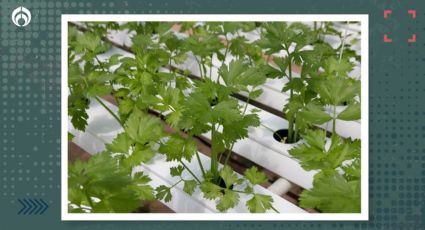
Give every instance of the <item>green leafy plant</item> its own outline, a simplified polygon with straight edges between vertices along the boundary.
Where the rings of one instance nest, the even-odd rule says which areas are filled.
[[[348,121],[359,120],[361,116],[360,109],[360,81],[350,77],[348,73],[352,70],[354,64],[350,60],[354,58],[354,62],[358,60],[354,54],[344,43],[345,36],[340,45],[334,52],[323,52],[324,46],[320,42],[313,47],[323,54],[317,64],[308,66],[307,72],[310,77],[306,81],[306,88],[312,92],[314,96],[304,109],[298,113],[298,120],[307,118],[308,123],[319,125],[332,120],[332,129],[329,147],[325,147],[328,140],[325,131],[317,130],[312,130],[307,125],[303,136],[304,142],[289,150],[290,154],[299,160],[302,167],[307,170],[316,170],[320,172],[314,176],[313,189],[304,191],[300,197],[300,206],[308,208],[316,208],[323,212],[344,213],[360,212],[360,187],[361,182],[360,165],[360,140],[343,139],[336,133],[336,120]],[[341,112],[337,113],[337,107],[345,103],[346,107]],[[327,28],[333,34],[341,35],[328,26]],[[324,112],[327,108],[331,108],[331,113]],[[313,49],[312,53],[316,53]]]
[[[87,162],[77,162],[69,165],[70,212],[128,212],[134,210],[144,200],[156,199],[170,202],[173,198],[173,188],[181,184],[185,192],[191,195],[198,191],[202,192],[204,198],[216,201],[217,210],[224,212],[238,205],[242,194],[247,195],[248,199],[245,204],[250,212],[278,211],[272,206],[272,196],[256,193],[254,187],[267,181],[267,177],[255,167],[246,169],[243,176],[236,174],[229,165],[233,147],[237,141],[248,137],[248,128],[261,125],[256,111],[247,111],[248,103],[261,95],[260,86],[264,84],[267,78],[285,77],[288,81],[283,89],[290,97],[283,110],[289,122],[286,143],[294,143],[302,136],[305,140],[289,151],[298,160],[304,169],[320,171],[315,177],[313,189],[302,192],[299,204],[304,207],[317,208],[324,212],[358,212],[360,196],[360,141],[347,140],[339,137],[335,130],[336,120],[356,120],[360,118],[360,82],[347,76],[353,66],[352,59],[359,60],[349,48],[343,41],[338,49],[334,49],[323,40],[327,34],[342,36],[329,25],[313,29],[301,23],[205,22],[130,22],[125,24],[88,22],[77,30],[74,26],[69,26],[68,69],[68,106],[71,122],[76,129],[84,131],[87,125],[87,110],[92,100],[97,101],[125,129],[111,143],[107,144],[104,152],[95,155]],[[170,175],[177,178],[176,183],[171,185],[161,185],[154,189],[148,186],[149,178],[141,173],[131,174],[135,166],[147,163],[157,154],[162,154],[165,160],[177,163],[170,170]],[[115,54],[103,61],[98,57],[112,47],[105,37],[110,30],[125,30],[132,34],[132,47],[126,47],[135,55],[127,57]],[[211,143],[210,165],[204,165],[197,148],[196,137],[209,134]],[[173,65],[185,63],[189,56],[193,56],[199,69],[199,78],[194,78],[189,71],[176,69]],[[330,148],[326,147],[326,131],[313,129],[314,125],[321,125],[330,121],[334,122]],[[118,113],[114,113],[100,98],[111,94],[118,108]],[[253,30],[260,34],[261,40],[249,43],[242,33]],[[233,95],[242,93],[247,96],[246,103],[240,103]],[[335,108],[345,102],[348,106],[338,115]],[[294,66],[300,66],[300,76],[292,75]],[[279,51],[286,54],[285,58],[274,57]],[[221,62],[217,67],[212,65],[215,57]],[[122,180],[117,187],[110,185],[116,180]],[[213,67],[218,69],[216,79],[212,74]],[[324,189],[329,186],[334,186],[328,195]],[[117,207],[122,198],[123,207]],[[104,171],[109,171],[103,175],[96,175]],[[333,112],[326,112],[330,106]],[[338,202],[345,205],[338,208]]]
[[[120,168],[130,173],[133,167],[148,161],[157,153],[164,154],[167,161],[175,161],[179,165],[170,169],[170,175],[181,178],[176,184],[170,186],[162,185],[155,189],[156,198],[169,202],[172,198],[172,188],[180,183],[184,183],[184,191],[191,194],[199,188],[205,198],[217,200],[217,210],[225,211],[236,206],[239,202],[239,194],[243,193],[252,196],[246,205],[251,212],[263,212],[273,209],[271,196],[258,194],[254,191],[253,186],[264,182],[268,179],[254,167],[246,171],[245,179],[237,175],[228,165],[233,146],[235,142],[248,136],[248,127],[259,125],[258,115],[251,113],[247,114],[247,104],[242,105],[230,95],[239,92],[247,92],[249,100],[259,96],[262,92],[257,87],[265,82],[265,76],[261,66],[250,66],[247,57],[231,61],[228,65],[224,63],[226,53],[231,52],[230,43],[224,44],[216,37],[239,29],[237,23],[205,24],[201,26],[188,23],[181,25],[193,34],[185,39],[179,39],[169,30],[172,24],[168,23],[132,23],[119,26],[138,33],[132,37],[133,44],[131,48],[135,58],[113,55],[107,60],[101,61],[97,56],[108,49],[109,45],[101,39],[110,24],[86,23],[86,33],[79,33],[71,26],[69,40],[69,68],[70,108],[76,105],[75,112],[70,112],[71,121],[75,127],[84,130],[87,124],[87,111],[91,98],[99,103],[121,124],[125,132],[121,133],[108,145],[104,154],[112,156]],[[164,66],[185,62],[189,52],[195,55],[201,72],[201,79],[192,83],[183,73],[176,71],[161,71]],[[194,137],[208,132],[211,133],[211,163],[209,168],[201,162]],[[218,73],[224,84],[220,84],[205,70],[212,67],[211,63],[213,55],[218,55],[223,61]],[[117,115],[101,101],[100,97],[108,94],[113,95],[118,105]],[[186,163],[195,157],[203,177],[196,176]],[[186,131],[186,137],[176,133],[165,133],[163,122],[176,130]],[[147,114],[151,111],[160,112],[164,121]],[[188,171],[192,178],[182,178],[183,171]],[[225,30],[213,32],[217,25]],[[219,166],[220,159],[224,159],[224,167]],[[241,190],[233,189],[237,185]],[[112,29],[117,29],[114,23]],[[243,24],[243,29],[249,24]]]
[[[192,34],[186,41],[186,49],[194,54],[198,63],[202,80],[195,83],[191,93],[184,98],[178,111],[171,111],[169,115],[178,114],[186,119],[171,124],[176,128],[186,131],[190,137],[201,135],[208,132],[211,134],[211,161],[209,170],[203,164],[193,144],[187,145],[191,142],[174,135],[158,150],[166,155],[168,160],[180,161],[180,168],[190,171],[181,160],[191,160],[192,155],[196,156],[203,177],[190,180],[179,180],[185,183],[185,191],[193,192],[196,186],[199,186],[206,199],[218,199],[217,210],[224,211],[233,207],[238,203],[239,197],[238,193],[245,193],[255,195],[251,186],[257,183],[252,183],[243,191],[232,190],[231,187],[242,183],[227,165],[235,142],[248,136],[248,127],[260,125],[256,114],[246,114],[247,103],[244,108],[231,95],[237,92],[246,92],[249,98],[254,98],[259,96],[262,92],[256,88],[265,82],[265,76],[261,67],[251,67],[241,59],[233,60],[227,65],[223,62],[219,70],[219,77],[215,82],[212,78],[211,73],[208,73],[207,68],[211,68],[211,59],[214,54],[224,58],[229,50],[227,42],[224,53],[221,53],[224,46],[217,38],[218,34],[227,34],[226,29],[231,28],[226,23],[218,24],[206,23],[204,26],[198,25],[189,28]],[[161,198],[170,198],[170,189],[163,186],[160,190]],[[271,203],[263,208],[250,208],[251,211],[260,212],[271,208]],[[224,168],[220,169],[218,162],[227,153],[224,163]],[[219,84],[218,79],[222,80],[225,84]],[[207,34],[209,30],[213,30],[213,34]],[[269,196],[264,202],[272,200]],[[192,149],[191,155],[188,149]],[[179,153],[187,153],[182,155]]]
[[[151,179],[141,172],[136,173],[132,175],[128,167],[122,167],[117,164],[117,159],[115,159],[107,152],[93,155],[86,163],[78,160],[68,165],[68,211],[74,213],[128,213],[143,205],[142,202],[155,199],[153,188],[147,184]]]
[[[275,67],[269,68],[270,71],[268,75],[273,78],[279,77],[280,78],[285,77],[288,81],[281,91],[289,92],[289,98],[285,105],[283,111],[288,121],[288,132],[287,137],[283,138],[284,142],[291,143],[298,141],[300,135],[308,126],[308,117],[303,117],[299,116],[300,111],[314,107],[305,108],[311,103],[315,95],[307,86],[306,78],[308,77],[308,73],[319,67],[314,65],[317,60],[311,57],[318,56],[318,50],[312,51],[307,48],[317,41],[317,34],[307,26],[301,23],[296,23],[288,24],[284,22],[273,22],[261,24],[265,31],[261,35],[261,39],[256,43],[265,50],[265,54],[274,61]],[[302,71],[299,77],[293,76],[293,67],[296,65],[300,66]],[[273,55],[283,51],[286,57],[278,57]],[[320,51],[330,51],[324,49]],[[322,111],[314,111],[319,113]]]
[[[325,132],[320,130],[309,131],[303,137],[305,142],[288,151],[291,155],[300,160],[301,166],[307,170],[318,170],[319,172],[315,177],[312,190],[305,190],[300,197],[300,206],[308,208],[317,208],[323,212],[340,213],[360,212],[360,183],[361,179],[360,168],[360,140],[345,140],[336,135],[332,135],[330,147],[326,147],[327,138]]]

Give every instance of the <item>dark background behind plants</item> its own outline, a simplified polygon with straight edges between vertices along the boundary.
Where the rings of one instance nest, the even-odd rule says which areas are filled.
[[[425,71],[423,67],[425,46],[424,13],[425,1],[317,1],[218,1],[110,1],[102,3],[97,1],[71,1],[67,2],[45,1],[11,1],[2,0],[0,6],[0,35],[2,116],[0,122],[2,139],[0,143],[1,157],[0,182],[1,225],[8,229],[27,229],[31,228],[60,229],[193,229],[201,228],[208,229],[415,229],[425,229],[425,198],[423,194],[425,190],[425,106],[423,100],[425,93]],[[326,13],[369,14],[369,58],[370,150],[369,154],[370,188],[370,222],[176,222],[60,222],[60,43],[60,16],[63,13],[257,13],[291,14]],[[22,206],[16,201],[20,198],[41,198],[49,203],[49,209],[42,215],[29,216],[17,215]],[[31,22],[26,28],[18,28],[9,20],[12,10],[21,5],[28,7],[33,17]],[[385,21],[383,17],[383,9],[393,9],[393,14]],[[417,9],[417,17],[414,21],[407,13],[407,9]],[[393,36],[393,43],[383,43],[383,33]],[[416,43],[408,44],[406,40],[415,32],[418,39]]]

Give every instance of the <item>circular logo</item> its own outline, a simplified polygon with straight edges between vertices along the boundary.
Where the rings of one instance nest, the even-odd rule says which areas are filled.
[[[30,23],[31,19],[31,15],[30,11],[26,8],[22,6],[20,6],[13,10],[11,17],[12,21],[16,26],[20,27],[24,27],[26,26]]]

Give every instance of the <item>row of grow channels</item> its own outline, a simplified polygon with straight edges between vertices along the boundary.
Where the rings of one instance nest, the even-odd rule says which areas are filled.
[[[289,152],[307,170],[319,170],[315,177],[313,189],[302,192],[299,206],[319,209],[323,212],[360,212],[360,140],[342,139],[335,131],[335,126],[330,134],[314,127],[329,121],[360,119],[360,81],[349,77],[349,73],[359,58],[345,41],[346,36],[333,28],[332,23],[321,23],[320,28],[311,28],[301,23],[288,24],[283,22],[261,23],[207,22],[160,23],[156,22],[118,24],[119,23],[85,23],[87,32],[79,33],[71,26],[69,32],[69,114],[74,127],[83,131],[87,124],[87,111],[90,100],[96,100],[106,107],[126,131],[118,135],[114,141],[106,146],[107,151],[95,155],[87,163],[79,162],[69,164],[69,212],[129,212],[137,208],[140,200],[160,199],[166,202],[172,199],[172,186],[160,186],[152,189],[148,184],[149,180],[143,173],[131,174],[134,167],[151,159],[157,152],[166,156],[167,160],[180,162],[179,166],[170,169],[170,174],[179,178],[185,170],[194,178],[181,178],[180,183],[184,183],[184,191],[191,195],[198,187],[203,193],[205,198],[217,201],[217,209],[224,212],[239,203],[239,193],[248,194],[252,197],[245,203],[251,212],[262,212],[273,209],[271,197],[253,192],[252,186],[265,182],[266,176],[254,167],[246,170],[243,178],[239,178],[227,164],[234,142],[247,137],[247,128],[261,125],[256,114],[243,108],[232,95],[243,92],[247,94],[247,101],[253,100],[262,93],[259,87],[269,78],[288,78],[282,90],[288,92],[290,97],[283,110],[289,124],[286,132],[275,132],[276,136],[284,143],[298,143]],[[109,30],[123,30],[134,31],[132,50],[136,58],[113,56],[107,61],[100,61],[96,56],[109,50],[110,44],[102,41]],[[185,62],[189,54],[194,55],[199,66],[201,80],[193,82],[186,77],[187,73],[179,71],[161,72],[159,68]],[[206,132],[211,132],[211,165],[202,165],[193,138]],[[189,137],[165,133],[160,120],[147,114],[149,110],[159,111],[164,115],[166,123],[177,130],[183,130]],[[99,98],[110,93],[114,96],[120,112],[115,115]],[[196,177],[183,161],[197,159],[203,177]],[[323,40],[326,35],[337,35],[344,41],[335,49]],[[221,62],[218,79],[211,79],[212,57],[218,58]],[[241,33],[253,30],[260,32],[260,40],[248,43]],[[296,65],[302,68],[299,76],[292,76],[292,68]],[[179,31],[190,35],[183,38],[175,34],[176,24]],[[347,108],[337,115],[336,107],[344,104]],[[232,187],[244,184],[244,189],[236,190]],[[281,58],[274,54],[283,52],[287,55]],[[325,112],[328,107],[332,108],[333,114]],[[224,163],[223,169],[217,165],[220,160]],[[120,181],[119,186],[111,186],[115,181]],[[230,55],[234,56],[231,61],[227,60]]]

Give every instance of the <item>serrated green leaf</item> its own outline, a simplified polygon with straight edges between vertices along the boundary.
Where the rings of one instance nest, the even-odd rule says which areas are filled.
[[[272,208],[272,204],[273,200],[271,196],[267,195],[259,194],[254,194],[252,198],[249,200],[248,200],[246,204],[248,208],[251,213],[263,213]]]
[[[211,107],[209,103],[208,99],[204,94],[198,93],[192,93],[187,99],[184,104],[184,110],[183,117],[185,117],[184,124],[182,124],[183,128],[192,130],[193,134],[200,134],[204,132],[210,127],[206,124],[212,121]]]
[[[203,182],[202,183],[200,188],[203,193],[205,198],[211,200],[221,197],[223,195],[221,192],[222,188],[221,187],[210,182],[205,181]]]
[[[282,89],[283,92],[287,92],[291,90],[296,91],[301,91],[306,88],[306,86],[303,80],[299,78],[294,78],[290,81],[288,81]]]
[[[87,92],[87,96],[91,97],[95,97],[107,95],[111,93],[112,91],[112,86],[108,85],[94,85],[90,87]]]
[[[281,75],[282,76],[286,75],[286,72],[290,64],[290,58],[286,57],[275,57],[274,56],[273,61],[279,68]]]
[[[156,198],[160,200],[165,200],[163,201],[167,202],[171,201],[172,197],[171,190],[172,189],[164,185],[161,185],[155,189],[156,191]]]
[[[353,99],[357,95],[359,94],[360,90],[360,86],[359,82],[353,82],[352,80],[345,78],[337,78],[335,79],[324,79],[311,81],[311,85],[313,90],[319,94],[321,100],[326,104],[334,105],[338,105],[345,101],[349,101]]]
[[[248,86],[256,86],[260,85],[264,83],[266,79],[266,75],[262,68],[256,68],[247,66],[243,61],[239,59],[240,60],[233,60],[229,63],[229,67],[225,64],[222,65],[219,70],[219,73],[225,83],[228,87],[232,87],[236,89],[247,91],[246,88]]]
[[[250,183],[254,185],[263,183],[267,181],[267,179],[266,175],[262,172],[258,171],[258,169],[254,166],[250,168],[246,170],[245,170],[244,174],[247,179],[248,179]]]
[[[318,208],[324,212],[335,213],[356,213],[360,212],[360,180],[347,182],[342,176],[338,175],[330,177],[324,177],[314,182],[314,187],[310,190],[306,190],[301,194],[300,199],[300,203],[301,207],[308,208]]]
[[[179,161],[183,159],[190,161],[197,150],[197,146],[195,141],[190,138],[184,138],[177,135],[172,135],[167,142],[161,145],[158,151],[166,155],[166,160],[168,161],[172,161],[176,160]]]
[[[244,190],[245,193],[253,193],[254,191],[252,186],[251,185],[247,185]]]
[[[306,133],[306,135],[303,135],[303,137],[309,145],[323,151],[325,150],[326,136],[326,132],[322,130],[316,129],[318,130],[311,130]]]
[[[311,101],[302,109],[301,109],[297,115],[297,119],[301,119],[305,122],[309,124],[315,124],[320,125],[331,120],[332,118],[329,114],[325,112],[321,106],[317,103],[313,101]]]
[[[154,194],[154,190],[151,186],[147,185],[137,185],[132,187],[136,193],[138,197],[138,199],[144,200],[148,201],[156,199],[155,198]]]
[[[342,166],[343,171],[344,169],[346,179],[350,181],[351,180],[361,179],[361,162],[359,158],[355,159],[350,165]]]
[[[107,150],[114,153],[122,153],[127,154],[131,145],[135,143],[134,142],[125,132],[117,135],[117,136],[112,142],[112,143],[106,145]]]
[[[221,171],[220,170],[220,175],[223,180],[224,180],[226,187],[226,188],[230,188],[233,185],[238,182],[238,178],[236,174],[233,170],[233,169],[226,165],[225,165]]]
[[[184,183],[183,191],[189,194],[190,195],[192,195],[196,188],[197,184],[198,183],[194,180],[185,180]]]
[[[93,84],[101,84],[108,83],[113,80],[117,77],[117,75],[109,73],[102,73],[98,74],[97,72],[91,72],[87,77],[88,81]]]
[[[361,118],[361,112],[360,103],[356,103],[348,105],[346,109],[340,113],[339,113],[337,117],[338,119],[347,121],[358,120]]]
[[[123,161],[124,164],[129,166],[132,167],[137,166],[143,163],[145,163],[152,159],[155,154],[155,152],[150,148],[145,146],[138,143],[136,143],[136,145],[132,153],[126,158]]]
[[[151,181],[150,177],[147,175],[145,175],[143,171],[139,171],[134,173],[133,178],[134,182],[138,185],[143,184],[145,184]]]
[[[360,156],[360,142],[359,140],[353,141],[346,139],[348,140],[343,140],[338,136],[335,135],[332,139],[332,143],[328,151],[327,159],[329,163],[328,164],[335,168],[341,165],[344,161],[348,160],[353,159]]]
[[[71,122],[74,128],[75,128],[81,131],[85,131],[85,127],[87,126],[87,120],[89,117],[86,111],[89,108],[90,100],[81,93],[81,89],[74,89],[73,93],[68,96],[68,115],[71,116]]]
[[[303,137],[307,142],[300,144],[293,148],[289,150],[289,154],[294,157],[300,160],[301,166],[306,170],[321,169],[319,168],[324,167],[324,159],[326,158],[326,154],[325,146],[326,136],[325,131],[319,130],[311,130],[306,133]]]
[[[178,176],[182,176],[181,175],[184,170],[184,167],[181,165],[176,166],[178,167],[171,167],[170,170],[170,175],[174,177]]]
[[[129,99],[122,99],[124,100],[120,100],[118,106],[119,110],[119,114],[122,116],[126,116],[131,113],[135,105],[133,100]]]
[[[78,45],[85,49],[87,49],[91,51],[95,51],[101,44],[101,40],[99,36],[98,36],[93,33],[84,33],[82,34],[78,34],[77,37],[76,42],[77,40]]]
[[[230,123],[235,121],[241,119],[241,113],[239,109],[238,104],[236,100],[228,100],[220,102],[213,108],[212,113],[213,120],[217,123],[223,123],[225,122]]]
[[[149,142],[153,141],[157,141],[163,137],[164,133],[163,129],[163,125],[160,120],[160,119],[144,113],[139,110],[134,110],[125,123],[124,128],[129,137],[135,141],[143,145]]]
[[[251,127],[256,127],[260,125],[260,121],[257,115],[255,114],[249,114],[244,116],[240,119],[227,123],[223,124],[223,132],[220,136],[224,142],[228,143],[232,143],[238,140],[248,137],[248,128]]]
[[[263,91],[262,89],[259,89],[255,90],[251,92],[250,91],[249,97],[250,95],[250,98],[254,99],[260,96],[262,96],[260,95],[264,92]]]
[[[321,130],[316,130],[312,131],[308,131],[303,137],[307,143],[303,143],[289,150],[290,155],[300,160],[301,166],[306,170],[310,170],[319,169],[326,173],[329,170],[333,172],[337,167],[341,166],[342,162],[355,158],[360,156],[360,141],[356,141],[342,140],[338,135],[333,135],[329,149],[325,149],[326,137],[325,131]]]
[[[131,190],[126,190],[119,194],[115,194],[109,197],[107,203],[108,206],[112,209],[114,213],[127,213],[134,210],[138,207],[139,207],[138,198],[138,194]],[[96,210],[97,209],[96,205],[94,208],[94,212],[97,212],[102,210],[103,208],[99,210],[100,209]]]
[[[166,121],[170,126],[174,128],[178,128],[180,123],[180,121],[182,118],[183,113],[182,110],[177,110],[172,112],[166,116]]]
[[[349,62],[350,61],[344,59],[338,60],[336,58],[332,57],[329,57],[325,63],[325,71],[329,74],[333,74],[339,76],[347,76],[347,75],[353,68],[353,64]]]
[[[119,167],[115,158],[112,158],[110,153],[106,152],[102,152],[94,155],[85,162],[78,160],[68,165],[68,189],[70,192],[68,198],[70,203],[79,207],[69,211],[78,212],[84,210],[91,212],[104,212],[126,213],[134,211],[140,205],[140,201],[153,199],[152,188],[147,184],[151,179],[141,173],[135,173],[133,177],[128,169],[124,167]],[[93,198],[97,198],[99,200],[94,202]],[[88,206],[92,209],[87,209]]]
[[[304,170],[309,170],[319,169],[324,166],[323,165],[322,161],[325,157],[324,152],[321,150],[310,146],[305,144],[301,144],[294,148],[289,150],[290,155],[300,160],[300,164]]]
[[[236,206],[239,202],[239,194],[229,189],[225,189],[224,192],[224,194],[220,199],[216,207],[218,211],[223,212],[227,210]]]

